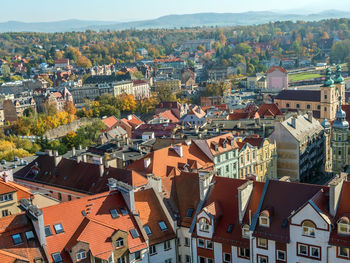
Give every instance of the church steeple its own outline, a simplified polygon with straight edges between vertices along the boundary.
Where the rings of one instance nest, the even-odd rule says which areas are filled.
[[[330,87],[333,86],[334,82],[332,78],[331,77],[331,70],[332,69],[328,68],[326,70],[326,76],[324,81],[324,85],[322,86],[326,87]]]
[[[349,128],[349,124],[346,120],[346,115],[345,111],[342,110],[341,97],[340,95],[339,98],[339,102],[337,108],[336,114],[336,118],[333,124],[333,128],[343,129],[347,129]]]
[[[340,65],[337,65],[336,70],[334,82],[336,84],[343,84],[344,82],[344,78],[343,78],[341,73],[342,71],[342,69]]]

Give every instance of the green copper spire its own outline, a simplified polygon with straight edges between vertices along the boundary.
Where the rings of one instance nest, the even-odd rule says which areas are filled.
[[[326,70],[326,76],[324,81],[324,85],[325,87],[329,87],[333,85],[334,83],[334,82],[331,77],[331,70],[332,69],[328,68]]]
[[[342,84],[344,83],[344,79],[341,74],[342,70],[341,66],[339,65],[337,65],[336,70],[334,82],[336,84]]]

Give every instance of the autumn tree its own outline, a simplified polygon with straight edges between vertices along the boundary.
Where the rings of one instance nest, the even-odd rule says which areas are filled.
[[[76,63],[78,67],[86,68],[90,68],[92,67],[92,63],[91,62],[88,58],[84,56],[81,56],[77,58],[77,62]]]

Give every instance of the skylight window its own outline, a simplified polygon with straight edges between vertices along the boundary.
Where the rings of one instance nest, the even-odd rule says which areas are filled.
[[[50,226],[46,226],[45,229],[45,235],[46,237],[51,236],[52,236],[52,232],[50,228]]]
[[[12,237],[14,245],[17,245],[23,243],[22,239],[20,235],[21,234],[14,234],[16,235],[12,235]]]
[[[136,229],[132,229],[131,231],[130,229],[130,232],[133,238],[135,238],[139,237],[139,234],[137,230]]]
[[[27,240],[34,239],[34,235],[33,231],[28,231],[24,233],[26,234],[25,235]]]
[[[120,211],[123,216],[128,214],[128,212],[126,208],[125,207],[121,207],[120,210]]]
[[[113,218],[118,218],[119,216],[119,215],[116,209],[112,209],[111,211],[110,209],[110,213],[112,217]]]
[[[55,224],[54,227],[56,234],[63,233],[64,231],[64,230],[61,223],[57,224]]]
[[[147,224],[146,226],[145,224],[144,229],[147,235],[151,235],[152,233],[150,228]]]
[[[55,252],[57,253],[53,253],[52,256],[54,263],[59,263],[63,262],[62,258],[60,254],[61,253]]]
[[[160,221],[159,223],[158,221],[159,226],[162,231],[166,231],[167,229],[167,227],[164,221]]]
[[[188,218],[192,217],[194,210],[193,208],[189,208],[186,213],[186,217],[190,217]]]

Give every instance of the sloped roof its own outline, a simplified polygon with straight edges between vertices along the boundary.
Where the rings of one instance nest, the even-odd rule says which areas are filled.
[[[72,262],[69,255],[66,251],[79,241],[88,242],[92,252],[98,254],[101,258],[101,254],[110,255],[113,249],[110,237],[117,230],[122,230],[128,234],[128,244],[130,252],[134,252],[147,247],[147,245],[141,234],[140,228],[130,210],[127,215],[122,215],[120,211],[121,207],[128,209],[121,193],[117,191],[112,191],[96,195],[74,200],[45,208],[43,208],[44,224],[45,226],[49,225],[53,235],[46,238],[47,244],[47,248],[49,255],[56,252],[60,252],[64,262]],[[56,234],[53,225],[61,222],[64,231],[63,233]],[[119,217],[113,219],[110,213],[110,209],[118,209]],[[129,231],[136,228],[140,236],[133,239]],[[81,213],[84,209],[86,216]],[[66,215],[69,210],[69,216]]]
[[[194,140],[194,143],[205,153],[206,153],[209,158],[213,158],[215,155],[230,151],[234,149],[238,148],[237,142],[234,139],[234,137],[232,133],[229,133],[218,136],[205,140]],[[226,149],[223,144],[225,140],[227,141],[226,145]],[[217,151],[215,150],[215,146],[213,145],[217,145]],[[231,145],[231,140],[233,143],[233,145]]]
[[[319,90],[282,90],[274,99],[284,100],[299,101],[305,101],[320,102],[321,98],[321,91]]]
[[[37,157],[35,160],[14,174],[15,178],[26,180],[63,188],[79,192],[90,194],[94,194],[109,190],[107,189],[108,178],[113,178],[133,186],[140,186],[148,183],[145,177],[134,171],[110,167],[104,169],[104,173],[102,177],[100,176],[99,165],[90,163],[80,162],[79,163],[75,160],[63,158],[55,168],[54,158],[53,156],[43,155]],[[34,168],[39,170],[39,172],[36,176],[32,171]]]
[[[7,182],[7,183],[2,180],[0,180],[0,195],[2,194],[14,192],[17,192],[17,199],[19,200],[25,198],[23,199],[28,199],[32,197],[34,197],[33,196],[29,189],[21,185],[11,181]]]
[[[260,117],[260,118],[269,117],[275,117],[279,115],[283,115],[282,111],[279,109],[277,105],[272,103],[273,104],[262,104],[259,106],[258,113]]]
[[[110,117],[103,119],[102,118],[102,122],[108,127],[106,128],[111,128],[115,126],[118,122],[118,119],[114,116],[110,116]]]
[[[174,232],[170,222],[167,218],[163,209],[153,189],[153,188],[148,189],[142,190],[135,192],[135,210],[139,213],[140,219],[143,225],[148,225],[152,233],[149,237],[149,244],[151,245],[163,242],[166,240],[168,240],[176,238],[176,234]],[[167,227],[167,230],[163,231],[160,228],[158,224],[160,221],[164,221]]]
[[[277,66],[273,66],[275,67],[271,67],[267,72],[267,73],[271,73],[276,70],[278,70],[284,73],[288,74],[288,73],[283,67]]]
[[[15,260],[21,260],[29,262],[34,262],[34,258],[43,258],[44,260],[43,252],[40,247],[40,245],[36,237],[34,240],[26,240],[25,232],[29,231],[33,231],[34,235],[35,235],[34,229],[30,221],[26,215],[22,213],[23,214],[18,214],[1,218],[0,219],[0,262],[9,263],[15,262]],[[20,234],[23,242],[22,244],[14,245],[12,238],[13,234]]]

